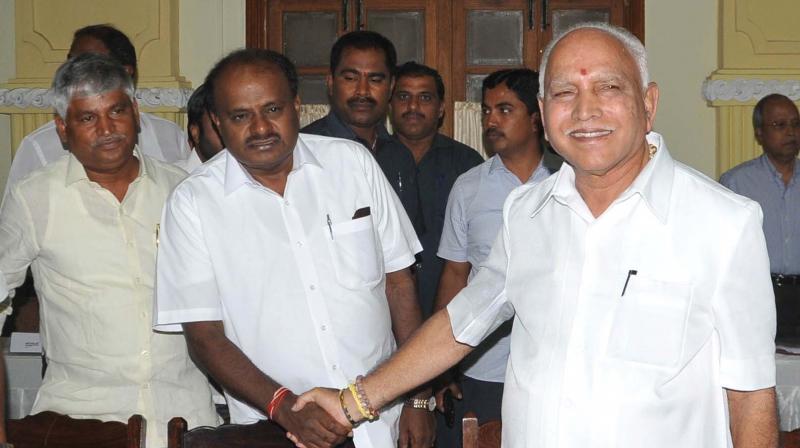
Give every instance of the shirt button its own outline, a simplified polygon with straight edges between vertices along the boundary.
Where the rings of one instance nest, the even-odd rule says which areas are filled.
[[[297,241],[297,245],[298,247],[302,247],[303,246],[303,242],[301,241]]]
[[[320,327],[322,331],[326,331],[327,330],[327,326],[325,325],[321,325],[321,327]]]
[[[310,290],[312,290],[312,291],[316,289],[315,285],[311,284],[313,285],[310,285]]]
[[[148,389],[150,388],[150,384],[148,383],[144,383],[142,387],[144,388],[142,389]]]
[[[333,364],[332,366],[332,370],[336,370],[338,369],[338,365],[337,364]]]
[[[149,351],[147,350],[142,350],[141,352],[141,356],[145,356],[145,357],[149,355]]]
[[[135,277],[134,279],[134,283],[136,284],[140,284],[141,282],[141,281],[140,277]]]
[[[289,206],[290,204],[288,200],[284,200],[284,202],[285,206]]]

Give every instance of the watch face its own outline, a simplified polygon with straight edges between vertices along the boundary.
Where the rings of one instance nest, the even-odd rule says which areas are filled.
[[[436,408],[436,400],[435,396],[432,396],[427,402],[427,407],[428,411],[433,412]]]

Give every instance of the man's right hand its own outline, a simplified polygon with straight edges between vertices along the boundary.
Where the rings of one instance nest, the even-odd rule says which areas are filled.
[[[343,443],[351,432],[351,428],[341,425],[324,410],[315,403],[308,403],[300,410],[294,412],[292,408],[298,397],[290,393],[277,408],[274,414],[274,420],[293,436],[292,440],[299,446],[304,446],[308,448],[330,448]]]

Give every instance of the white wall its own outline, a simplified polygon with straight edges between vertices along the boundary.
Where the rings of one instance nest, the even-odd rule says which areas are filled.
[[[660,99],[654,130],[664,135],[670,151],[675,158],[716,179],[716,120],[714,110],[706,104],[701,92],[702,83],[718,66],[718,0],[645,0],[645,42],[649,56],[651,78],[660,85]]]
[[[245,46],[245,0],[180,0],[180,52],[179,61],[181,74],[191,81],[193,88],[202,83],[207,72],[216,61],[231,50]]]

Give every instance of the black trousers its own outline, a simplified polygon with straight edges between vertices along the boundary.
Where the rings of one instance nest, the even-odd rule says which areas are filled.
[[[480,381],[462,375],[460,379],[463,398],[461,401],[454,398],[455,423],[452,429],[447,427],[443,415],[437,411],[437,433],[436,448],[462,448],[462,420],[467,412],[472,412],[476,414],[479,425],[489,420],[501,420],[501,407],[504,385],[503,383]]]
[[[773,288],[775,296],[775,300],[777,317],[777,338],[800,338],[800,285],[779,285],[773,280]]]

